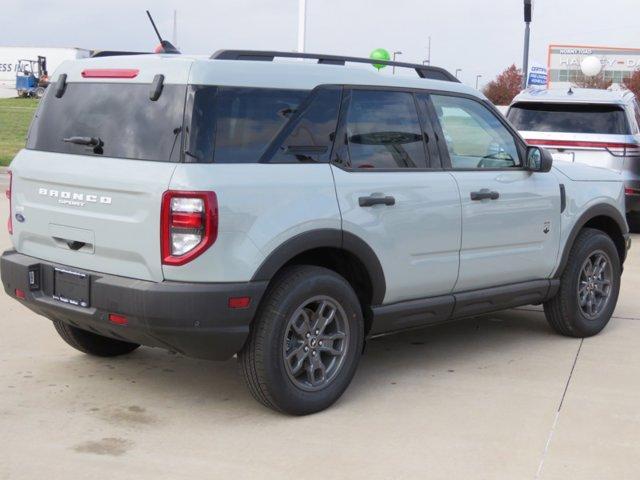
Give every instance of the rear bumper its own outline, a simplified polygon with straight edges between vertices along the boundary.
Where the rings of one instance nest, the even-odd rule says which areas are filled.
[[[627,171],[622,173],[625,177],[624,183],[625,187],[625,201],[627,214],[636,214],[640,213],[640,175]],[[626,189],[630,189],[634,192],[632,194],[627,193]]]
[[[640,214],[640,195],[632,194],[634,195],[625,195],[626,210],[627,214]]]
[[[35,312],[52,320],[59,320],[82,329],[112,338],[176,351],[192,357],[220,360],[228,359],[241,349],[249,333],[249,327],[266,288],[268,282],[226,283],[211,284],[172,282],[149,282],[93,272],[82,272],[90,275],[90,308],[84,308],[62,303],[53,299],[54,268],[63,266],[39,260],[10,250],[3,253],[0,263],[0,272],[3,285],[7,294],[16,299],[16,288],[25,292],[25,298],[18,300]],[[249,307],[242,309],[229,309],[229,297],[251,297]],[[117,325],[107,320],[110,313],[122,315],[128,319],[128,325]],[[39,286],[29,288],[29,270],[36,270],[39,274]]]

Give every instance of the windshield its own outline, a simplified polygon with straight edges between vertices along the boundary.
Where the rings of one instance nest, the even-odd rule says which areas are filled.
[[[55,98],[55,88],[49,88],[33,121],[27,144],[28,149],[69,154],[96,155],[128,159],[160,161],[179,161],[181,134],[186,91],[186,86],[165,85],[157,101],[149,100],[150,84],[100,83],[68,83],[62,98]]]
[[[509,111],[508,118],[518,130],[523,131],[557,132],[564,133],[599,134],[625,135],[630,133],[628,122],[623,108],[615,105],[575,104],[532,103],[527,102],[514,104]]]

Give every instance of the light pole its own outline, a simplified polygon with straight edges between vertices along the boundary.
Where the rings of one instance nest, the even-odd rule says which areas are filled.
[[[463,70],[459,68],[457,69],[456,69],[455,73],[455,77],[458,78],[460,72],[461,73]]]
[[[523,89],[527,88],[528,79],[529,61],[530,30],[530,24],[532,20],[533,0],[524,0],[524,10],[525,32],[524,44],[523,65]]]
[[[178,43],[177,38],[177,10],[174,10],[173,21],[173,30],[172,41],[173,45],[177,48]]]
[[[428,39],[428,53],[426,61],[426,65],[431,65],[431,36],[429,36]]]
[[[302,54],[305,50],[306,36],[306,0],[299,0],[298,21],[298,52]]]
[[[396,57],[397,55],[401,55],[403,53],[400,51],[394,51],[393,54],[393,59],[394,63],[396,61]],[[395,75],[395,64],[392,68],[392,74]]]
[[[479,86],[479,81],[482,76],[483,75],[480,74],[476,75],[476,78],[475,87],[477,91]]]

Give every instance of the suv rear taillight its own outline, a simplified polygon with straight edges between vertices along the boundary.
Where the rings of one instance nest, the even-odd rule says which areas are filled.
[[[214,192],[167,191],[163,194],[161,214],[161,251],[163,264],[177,266],[186,264],[201,254],[216,241],[218,230],[218,211],[217,198]]]
[[[6,191],[6,196],[9,201],[9,215],[7,223],[7,226],[9,234],[11,235],[13,234],[12,215],[12,172],[8,170],[9,182],[9,186],[7,190]]]
[[[621,144],[606,148],[611,155],[618,157],[640,157],[640,146],[636,144]]]
[[[604,142],[592,141],[555,140],[552,139],[526,139],[527,143],[530,145],[543,146],[548,148],[563,149],[579,149],[606,150],[612,155],[618,157],[640,157],[640,145],[633,143]]]

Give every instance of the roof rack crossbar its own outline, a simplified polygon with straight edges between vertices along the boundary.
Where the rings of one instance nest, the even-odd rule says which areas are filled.
[[[209,58],[219,60],[272,61],[276,58],[288,58],[313,59],[317,60],[319,64],[343,65],[347,62],[377,65],[382,65],[413,69],[421,78],[456,82],[460,83],[457,78],[445,69],[438,67],[407,63],[358,57],[305,53],[269,51],[243,50],[219,50]]]

